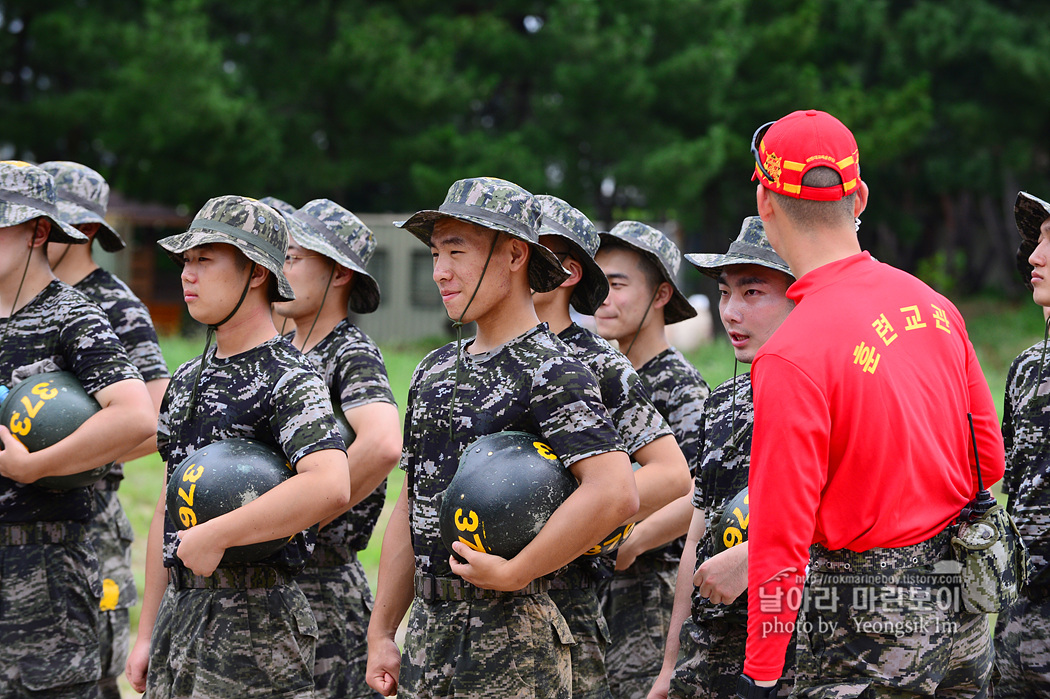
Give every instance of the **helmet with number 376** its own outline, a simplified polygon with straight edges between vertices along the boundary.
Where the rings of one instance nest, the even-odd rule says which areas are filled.
[[[552,514],[578,486],[576,479],[539,437],[523,432],[506,431],[484,436],[469,445],[461,457],[457,472],[440,499],[439,512],[441,538],[451,553],[454,541],[460,541],[477,550],[511,559],[534,539]]]

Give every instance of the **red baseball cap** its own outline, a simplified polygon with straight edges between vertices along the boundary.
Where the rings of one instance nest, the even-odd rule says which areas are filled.
[[[800,110],[761,127],[756,131],[752,141],[752,152],[757,162],[752,180],[757,179],[769,190],[794,198],[819,201],[836,201],[855,192],[860,183],[858,148],[853,134],[835,117],[825,112],[814,110]],[[802,186],[802,178],[809,169],[822,166],[836,170],[842,178],[842,184],[830,187]]]

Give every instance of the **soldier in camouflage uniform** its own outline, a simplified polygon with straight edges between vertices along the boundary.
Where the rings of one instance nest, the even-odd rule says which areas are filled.
[[[154,408],[151,418],[155,421],[170,376],[148,309],[122,280],[96,264],[91,253],[96,240],[106,252],[117,252],[127,246],[117,231],[105,221],[110,188],[99,173],[83,165],[64,161],[52,161],[41,165],[55,180],[59,218],[86,234],[90,242],[83,245],[51,243],[48,247],[48,256],[55,275],[86,295],[103,309],[125,349],[146,383]],[[103,581],[103,595],[101,604],[102,678],[100,683],[106,699],[120,699],[117,679],[124,670],[130,638],[129,611],[138,601],[131,565],[132,528],[117,495],[123,472],[123,462],[114,463],[107,475],[95,484],[96,514],[91,523],[90,534],[100,562]],[[156,451],[155,432],[144,444],[122,458],[131,460]]]
[[[595,314],[598,332],[607,339],[615,339],[640,376],[655,406],[669,423],[692,473],[698,461],[700,419],[709,388],[702,376],[666,339],[665,326],[693,317],[697,314],[676,284],[682,253],[664,234],[652,227],[636,221],[623,221],[603,236],[596,260],[609,280],[611,292]],[[607,658],[613,695],[625,699],[644,698],[660,671],[674,597],[676,575],[692,510],[688,492],[637,525],[631,536],[616,553],[615,575],[603,583],[602,600],[612,637]]]
[[[539,242],[552,250],[572,276],[551,292],[533,294],[537,315],[597,377],[602,399],[632,460],[640,467],[634,472],[641,505],[632,521],[657,511],[687,489],[688,466],[667,423],[653,405],[630,362],[601,337],[571,321],[570,304],[580,313],[592,315],[609,292],[608,280],[593,258],[600,241],[596,228],[584,214],[555,196],[539,195],[542,212]],[[600,564],[594,555],[579,558],[552,579],[550,594],[568,622],[576,642],[571,649],[573,676],[573,696],[578,699],[599,699],[611,696],[604,657],[610,634],[596,592]]]
[[[46,253],[47,241],[87,243],[86,236],[62,221],[56,206],[53,179],[47,172],[23,162],[0,162],[0,384],[11,387],[37,373],[62,370],[71,372],[104,408],[70,436],[44,450],[29,454],[12,436],[9,429],[33,429],[31,424],[0,426],[0,577],[0,697],[99,697],[99,606],[103,591],[96,555],[86,533],[94,502],[91,487],[57,491],[29,484],[44,476],[81,472],[108,463],[147,438],[153,428],[148,393],[103,312],[82,294],[52,276]]]
[[[705,401],[701,429],[702,448],[692,496],[693,514],[678,575],[675,604],[665,650],[663,669],[649,696],[654,699],[670,696],[682,699],[697,697],[734,699],[738,675],[742,672],[746,638],[746,596],[740,597],[747,584],[747,541],[716,554],[711,530],[725,512],[726,504],[747,486],[753,414],[750,375],[745,372],[717,387]],[[749,365],[757,351],[783,321],[794,305],[784,294],[794,279],[786,263],[772,250],[758,217],[747,217],[726,254],[692,254],[684,256],[703,273],[718,281],[720,293],[719,313],[734,351],[735,360]],[[780,697],[790,694],[790,682],[780,684]],[[785,665],[793,667],[793,656]]]
[[[282,269],[288,241],[285,219],[272,208],[244,197],[224,196],[207,201],[185,233],[160,240],[160,245],[183,266],[181,277],[189,314],[210,328],[204,354],[177,369],[163,400],[158,428],[158,449],[167,464],[166,482],[182,461],[198,450],[222,439],[245,438],[260,441],[286,456],[296,474],[252,502],[178,533],[161,494],[150,530],[143,606],[136,643],[128,659],[127,675],[136,691],[147,689],[151,698],[254,696],[314,697],[313,670],[317,627],[306,599],[292,577],[304,567],[314,544],[314,525],[343,511],[349,502],[349,470],[326,386],[306,358],[277,333],[270,319],[270,303],[295,299]],[[287,537],[289,542],[273,555],[249,565],[219,565],[226,548]],[[217,347],[208,347],[214,331]]]
[[[377,246],[373,233],[351,212],[329,200],[318,198],[287,217],[292,233],[284,270],[297,299],[275,304],[275,313],[292,321],[294,331],[285,337],[306,354],[325,381],[336,409],[343,413],[352,432],[344,434],[351,474],[351,509],[320,529],[313,554],[297,580],[312,608],[319,630],[314,672],[317,697],[376,697],[365,681],[368,618],[374,600],[357,553],[366,547],[385,502],[386,476],[397,465],[401,451],[400,420],[379,347],[347,318],[347,308],[356,313],[371,313],[379,306],[380,294],[377,282],[365,269]]]
[[[1001,676],[995,683],[995,697],[1042,697],[1050,694],[1050,525],[1050,489],[1047,485],[1047,465],[1050,461],[1050,423],[1048,416],[1050,373],[1046,365],[1048,342],[1044,339],[1023,352],[1011,364],[1006,383],[1002,428],[1006,451],[1006,473],[1003,480],[1003,493],[1008,499],[1007,510],[1015,520],[1035,567],[1031,581],[1017,602],[998,616],[994,637],[997,673]],[[1022,241],[1018,251],[1018,265],[1035,302],[1045,309],[1050,308],[1050,203],[1021,191],[1015,203],[1015,219]]]
[[[568,277],[553,253],[537,242],[540,206],[531,194],[506,180],[477,178],[454,182],[439,210],[420,211],[402,225],[432,249],[435,281],[450,319],[477,323],[477,335],[466,343],[452,343],[427,355],[414,372],[408,397],[402,465],[408,477],[385,534],[376,602],[369,629],[368,682],[382,694],[415,697],[570,697],[571,688],[569,646],[574,640],[562,614],[548,596],[545,575],[573,561],[635,512],[638,504],[629,461],[610,422],[593,376],[536,317],[529,288],[546,293]],[[449,485],[464,449],[478,437],[508,430],[525,431],[544,441],[581,483],[526,548],[509,561],[455,542],[452,547],[465,564],[454,560],[440,537],[436,497]],[[394,640],[395,631],[414,599],[403,661]]]

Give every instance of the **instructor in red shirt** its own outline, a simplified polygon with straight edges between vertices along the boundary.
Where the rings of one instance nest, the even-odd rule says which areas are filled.
[[[977,492],[975,459],[967,413],[973,416],[977,451],[986,487],[1002,479],[1005,452],[992,399],[960,314],[952,303],[913,276],[877,261],[860,248],[857,231],[869,192],[861,177],[854,135],[835,116],[814,110],[794,112],[757,130],[753,142],[758,209],[770,242],[798,279],[787,291],[797,307],[755,357],[752,370],[755,416],[750,477],[750,505],[747,651],[739,695],[763,698],[781,674],[785,646],[798,627],[796,695],[850,697],[905,696],[985,696],[992,660],[988,616],[966,613],[959,599],[957,565],[951,560],[950,539],[958,515]]]

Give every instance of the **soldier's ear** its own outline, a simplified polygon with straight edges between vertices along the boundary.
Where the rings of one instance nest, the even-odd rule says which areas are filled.
[[[271,273],[270,271],[261,265],[255,264],[253,269],[250,284],[252,288],[256,288],[266,284]]]
[[[39,217],[33,221],[32,235],[30,237],[30,247],[40,247],[47,243],[52,224],[50,220],[43,217]]]

